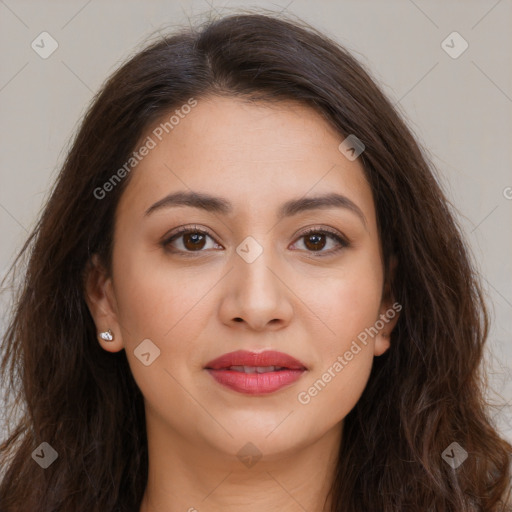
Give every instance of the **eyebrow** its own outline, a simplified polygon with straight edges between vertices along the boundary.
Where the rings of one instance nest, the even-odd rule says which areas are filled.
[[[225,215],[229,214],[233,212],[233,206],[229,201],[223,198],[210,195],[206,193],[192,192],[176,192],[168,195],[156,202],[145,211],[145,217],[156,211],[161,209],[181,206],[186,206],[201,209],[205,211]],[[305,211],[320,209],[337,208],[343,208],[352,212],[358,216],[365,226],[367,225],[366,219],[361,209],[351,200],[347,197],[343,195],[335,193],[311,197],[304,197],[287,201],[278,209],[278,219],[280,220],[286,217],[293,216]]]

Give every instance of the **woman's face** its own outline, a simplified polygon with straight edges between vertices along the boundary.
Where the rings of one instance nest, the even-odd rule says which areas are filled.
[[[251,443],[268,459],[316,442],[325,436],[341,433],[341,422],[359,400],[369,377],[373,359],[389,348],[387,336],[396,320],[380,321],[393,302],[383,296],[383,270],[373,197],[358,159],[349,159],[337,148],[343,140],[316,111],[293,102],[247,104],[238,99],[203,98],[166,133],[156,123],[141,140],[152,147],[133,170],[116,212],[112,275],[90,280],[88,301],[99,332],[111,328],[116,338],[111,342],[99,341],[106,350],[114,352],[124,348],[135,379],[145,398],[148,432],[160,432],[187,445],[232,457]],[[277,351],[296,359],[296,365],[271,353],[267,358],[230,356],[213,365],[215,358],[238,351],[257,353]],[[173,235],[182,227],[191,228],[189,233]],[[192,194],[202,195],[201,202],[187,196]]]

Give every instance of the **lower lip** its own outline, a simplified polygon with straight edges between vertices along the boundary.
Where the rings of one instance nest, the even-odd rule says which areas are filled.
[[[297,381],[306,370],[283,370],[271,372],[259,373],[247,373],[229,370],[218,370],[208,369],[208,371],[217,382],[235,391],[247,394],[265,394],[274,392]]]

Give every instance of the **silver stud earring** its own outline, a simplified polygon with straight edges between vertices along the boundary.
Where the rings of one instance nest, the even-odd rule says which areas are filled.
[[[109,328],[108,330],[103,332],[99,333],[100,338],[103,340],[108,342],[113,341],[114,337],[114,336],[111,330]]]

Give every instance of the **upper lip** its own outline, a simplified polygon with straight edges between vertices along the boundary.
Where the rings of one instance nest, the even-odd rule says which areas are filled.
[[[205,369],[215,369],[213,370],[227,369],[233,366],[267,367],[271,366],[282,367],[290,369],[303,370],[307,369],[303,363],[289,355],[281,352],[268,350],[260,353],[240,350],[233,352],[227,353],[211,361],[205,365]]]

